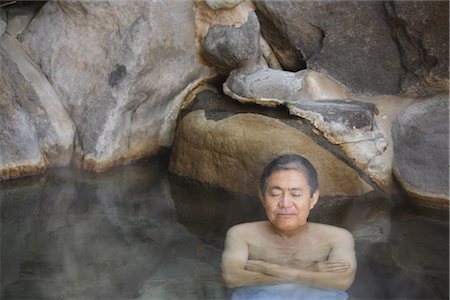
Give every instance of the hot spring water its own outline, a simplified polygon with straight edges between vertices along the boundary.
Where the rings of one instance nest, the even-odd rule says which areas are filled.
[[[88,174],[70,169],[51,170],[45,176],[33,177],[1,183],[1,299],[226,299],[230,293],[222,283],[220,265],[225,233],[230,226],[243,222],[264,219],[264,212],[258,200],[169,175],[167,171],[167,157],[160,157],[149,161],[122,167],[100,174]],[[395,205],[387,199],[374,197],[350,202],[343,202],[340,207],[321,204],[312,211],[311,220],[348,228],[355,236],[358,267],[356,279],[348,294],[358,299],[400,299],[448,298],[448,214],[444,212],[431,212]]]

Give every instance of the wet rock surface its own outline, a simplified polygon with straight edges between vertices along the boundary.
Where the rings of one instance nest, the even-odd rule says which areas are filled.
[[[412,105],[398,115],[392,127],[392,133],[394,144],[394,174],[415,202],[420,205],[445,209],[449,207],[449,172],[448,168],[449,152],[449,128],[448,99],[444,98],[436,98],[420,102]]]

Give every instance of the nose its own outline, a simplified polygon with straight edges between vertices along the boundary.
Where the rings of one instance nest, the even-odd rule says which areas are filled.
[[[291,206],[292,204],[292,202],[288,194],[286,193],[285,192],[282,196],[282,197],[278,203],[279,207],[282,208],[286,208]]]

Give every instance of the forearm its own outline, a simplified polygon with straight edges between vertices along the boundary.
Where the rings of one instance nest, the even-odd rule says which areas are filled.
[[[258,272],[250,271],[243,269],[235,269],[233,270],[224,270],[223,274],[223,278],[227,287],[232,288],[243,286],[253,285],[276,284],[287,282],[278,276],[270,275]]]
[[[350,271],[341,272],[337,273],[329,272],[318,272],[303,270],[296,270],[295,268],[294,272],[296,276],[295,279],[297,281],[314,287],[323,288],[332,288],[345,291],[352,285],[354,278],[354,274]]]
[[[282,282],[296,282],[319,288],[332,288],[342,290],[347,290],[353,282],[355,270],[355,268],[351,267],[347,270],[343,272],[321,272],[306,270],[292,268],[290,267],[273,264],[261,261],[253,261],[249,266],[254,271],[258,271],[264,274],[282,279]]]

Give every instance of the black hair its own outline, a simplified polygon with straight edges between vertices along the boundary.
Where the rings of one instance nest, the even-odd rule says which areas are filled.
[[[285,154],[279,156],[270,162],[264,169],[260,177],[259,186],[260,192],[263,193],[265,192],[268,178],[275,172],[279,170],[296,170],[304,174],[307,180],[310,190],[310,196],[312,196],[319,188],[317,172],[313,165],[305,158],[299,155],[293,154]]]

